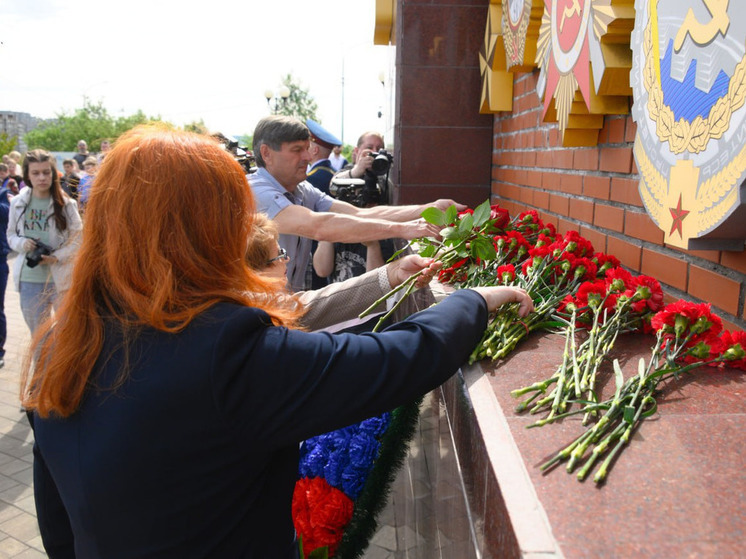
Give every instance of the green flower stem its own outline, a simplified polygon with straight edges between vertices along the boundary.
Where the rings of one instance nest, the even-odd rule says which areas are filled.
[[[391,309],[380,318],[371,332],[378,332],[381,327],[384,323],[401,305],[404,301],[415,289],[415,282],[413,281],[409,283],[409,284],[405,292],[401,298],[393,305]]]

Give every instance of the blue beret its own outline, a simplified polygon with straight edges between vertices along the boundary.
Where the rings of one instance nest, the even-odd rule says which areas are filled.
[[[337,145],[341,145],[342,142],[318,123],[309,118],[305,121],[311,135],[311,140],[318,144],[330,149]]]

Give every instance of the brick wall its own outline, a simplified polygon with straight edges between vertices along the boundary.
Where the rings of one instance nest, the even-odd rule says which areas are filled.
[[[648,216],[639,197],[637,171],[632,153],[636,126],[631,116],[606,116],[597,146],[588,148],[563,148],[556,123],[542,123],[542,107],[535,89],[539,72],[515,74],[513,112],[495,115],[493,126],[492,179],[492,199],[515,215],[526,209],[536,209],[544,220],[553,223],[562,234],[572,228],[592,242],[596,250],[614,254],[630,272],[654,276],[661,282],[669,300],[681,298],[711,303],[715,312],[725,321],[728,328],[746,329],[746,252],[706,251],[685,251],[663,243],[663,233]]]

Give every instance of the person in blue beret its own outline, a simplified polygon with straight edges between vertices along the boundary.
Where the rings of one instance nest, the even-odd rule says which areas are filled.
[[[329,158],[332,151],[335,146],[341,144],[341,140],[338,139],[324,128],[320,124],[309,118],[306,123],[310,133],[310,143],[309,150],[312,158],[309,167],[306,180],[318,189],[329,195],[329,185],[331,180],[335,173]]]

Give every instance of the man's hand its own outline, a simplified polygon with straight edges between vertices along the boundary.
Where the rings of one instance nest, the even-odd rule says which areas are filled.
[[[422,273],[417,279],[415,285],[417,289],[427,285],[442,266],[441,262],[436,262],[430,258],[424,258],[418,255],[409,255],[392,262],[386,265],[386,269],[389,282],[392,288],[396,287],[418,272],[422,271]]]
[[[442,211],[446,211],[450,206],[455,205],[457,210],[461,211],[467,208],[467,206],[456,202],[450,199],[439,199],[434,202],[430,204],[426,204],[427,207],[434,207]]]
[[[533,301],[526,291],[518,287],[506,286],[499,286],[495,287],[477,287],[472,289],[477,292],[485,299],[489,312],[493,312],[503,305],[509,303],[519,303],[519,309],[518,313],[520,317],[524,317],[534,310]]]
[[[357,157],[355,164],[351,170],[350,173],[351,178],[362,178],[367,170],[371,169],[374,159],[371,155],[372,151],[369,149],[363,149]]]
[[[401,230],[398,236],[405,239],[409,240],[422,237],[438,237],[441,229],[441,227],[429,223],[423,219],[414,220],[400,223]]]

